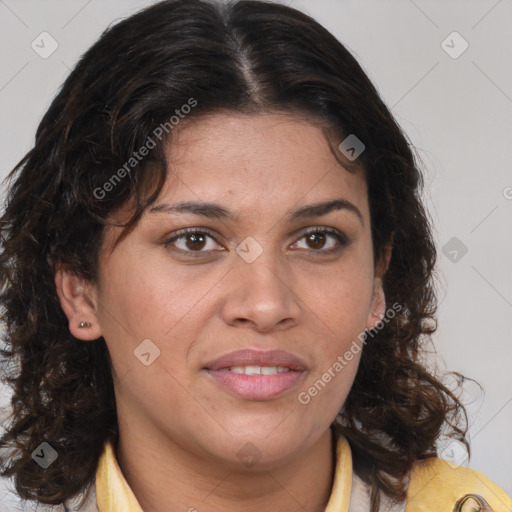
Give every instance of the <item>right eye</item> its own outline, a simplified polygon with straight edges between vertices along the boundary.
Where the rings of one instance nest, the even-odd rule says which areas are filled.
[[[206,247],[208,247],[208,239],[209,239],[216,243],[216,241],[211,231],[207,228],[186,228],[173,234],[174,235],[163,243],[166,248],[172,246],[181,252],[184,252],[196,256],[194,253],[205,253],[213,251],[214,244],[210,242],[210,249],[202,250]]]

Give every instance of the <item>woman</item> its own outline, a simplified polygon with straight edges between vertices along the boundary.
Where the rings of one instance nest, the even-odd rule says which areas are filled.
[[[4,477],[12,477],[24,504],[57,505],[52,510],[147,511],[248,511],[509,510],[512,503],[502,490],[480,473],[436,459],[436,445],[442,433],[466,443],[465,410],[456,395],[422,365],[423,345],[435,329],[436,300],[432,281],[436,255],[428,219],[419,197],[421,176],[407,140],[357,62],[332,35],[305,14],[284,6],[258,1],[217,4],[196,0],[170,0],[156,4],[108,29],[82,58],[64,84],[38,128],[35,146],[11,173],[6,207],[2,219],[1,292],[6,328],[5,370],[13,387],[13,413],[2,440]]]

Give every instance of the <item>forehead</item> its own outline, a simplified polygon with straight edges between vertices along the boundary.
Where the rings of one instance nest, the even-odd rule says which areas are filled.
[[[280,204],[309,203],[329,197],[345,196],[358,204],[361,210],[366,210],[367,193],[364,173],[361,168],[350,173],[333,154],[331,148],[337,150],[338,142],[332,139],[331,147],[320,124],[294,115],[277,113],[246,115],[235,113],[218,113],[183,123],[166,146],[166,155],[171,175],[161,195],[167,198],[185,196],[191,200],[217,200],[222,197],[239,201],[246,204]]]

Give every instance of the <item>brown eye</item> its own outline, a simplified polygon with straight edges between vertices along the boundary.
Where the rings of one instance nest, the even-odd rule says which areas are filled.
[[[202,230],[186,228],[178,233],[163,243],[166,248],[173,248],[179,251],[195,255],[198,255],[216,250],[219,246],[212,234],[203,228]]]
[[[311,248],[316,249],[321,249],[324,245],[326,241],[326,238],[325,233],[310,233],[306,238]]]
[[[192,250],[201,249],[205,246],[205,242],[206,238],[202,233],[198,234],[190,234],[185,236],[186,244],[187,248],[191,249]]]
[[[345,234],[334,229],[328,228],[316,228],[303,234],[300,240],[305,240],[305,246],[301,247],[298,245],[300,241],[295,243],[299,249],[308,249],[321,254],[330,254],[341,250],[341,249],[349,244],[349,240]]]

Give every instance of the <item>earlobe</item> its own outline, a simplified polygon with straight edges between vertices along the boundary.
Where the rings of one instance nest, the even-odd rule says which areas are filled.
[[[102,334],[97,315],[97,300],[95,291],[92,285],[84,279],[71,272],[60,265],[57,268],[55,275],[55,281],[56,289],[60,302],[62,308],[68,319],[70,333],[75,337],[85,341],[94,340],[102,336]]]
[[[376,277],[375,279],[373,296],[372,299],[371,310],[367,320],[366,328],[371,329],[375,328],[377,324],[382,321],[385,315],[386,305],[386,301],[382,283],[382,279],[380,277]]]
[[[371,307],[371,311],[367,320],[367,329],[372,329],[382,321],[386,312],[386,300],[383,285],[383,277],[387,271],[391,258],[393,245],[392,241],[384,246],[383,252],[377,266]],[[392,234],[391,241],[393,238]]]

